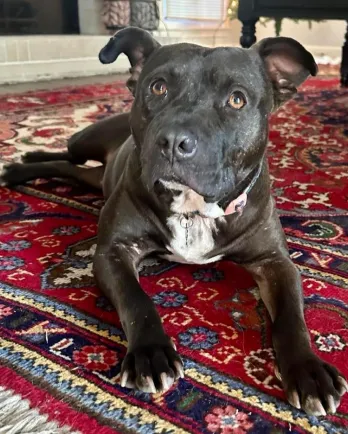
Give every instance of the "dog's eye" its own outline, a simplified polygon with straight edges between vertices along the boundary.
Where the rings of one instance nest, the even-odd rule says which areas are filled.
[[[160,96],[166,94],[167,90],[167,87],[165,81],[162,79],[158,79],[160,80],[156,80],[151,86],[151,90],[155,95]]]
[[[229,99],[228,104],[233,108],[239,110],[243,107],[244,107],[246,103],[246,99],[243,93],[239,91],[236,91],[232,93]]]

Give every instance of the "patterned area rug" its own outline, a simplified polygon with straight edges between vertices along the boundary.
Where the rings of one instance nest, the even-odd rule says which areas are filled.
[[[69,182],[40,180],[15,190],[0,188],[0,395],[22,397],[27,406],[51,427],[28,430],[24,424],[1,432],[21,433],[30,432],[105,434],[118,433],[170,434],[249,433],[348,433],[348,396],[344,398],[337,414],[323,419],[309,417],[285,403],[281,386],[274,373],[269,319],[254,283],[247,273],[229,261],[207,266],[184,266],[152,260],[143,265],[141,281],[145,290],[153,297],[169,334],[173,337],[184,360],[186,377],[164,395],[151,396],[121,388],[118,381],[121,361],[125,354],[125,338],[114,310],[95,286],[92,275],[92,257],[94,252],[98,213],[103,201],[100,193]],[[309,81],[299,94],[272,118],[268,152],[273,182],[273,188],[293,259],[302,272],[305,298],[305,313],[315,351],[326,360],[335,364],[348,377],[348,264],[347,260],[348,160],[348,89],[340,89],[336,78],[317,78]],[[108,115],[130,109],[131,98],[122,82],[0,97],[0,154],[2,162],[16,160],[23,152],[39,148],[53,150],[64,148],[68,136],[91,123]],[[15,426],[11,418],[1,419],[4,406],[0,403],[0,426]]]

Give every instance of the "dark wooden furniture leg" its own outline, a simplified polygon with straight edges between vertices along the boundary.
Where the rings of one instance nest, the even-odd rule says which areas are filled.
[[[345,87],[348,87],[348,20],[347,22],[347,28],[345,36],[345,40],[344,44],[342,48],[342,53],[341,72],[341,85]]]
[[[243,48],[248,48],[253,45],[256,41],[256,37],[255,35],[256,31],[256,27],[255,26],[258,20],[259,19],[253,19],[249,20],[242,20],[242,30],[241,32],[240,43]]]

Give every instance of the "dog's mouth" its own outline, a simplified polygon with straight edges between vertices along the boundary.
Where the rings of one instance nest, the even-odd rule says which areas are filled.
[[[171,211],[177,214],[183,214],[188,215],[192,214],[207,218],[216,218],[224,216],[224,212],[220,205],[216,201],[212,200],[208,202],[205,197],[188,186],[172,180],[161,179],[155,184],[159,186],[159,188],[171,191],[174,197],[179,194],[182,198],[177,201],[174,199],[170,207]]]
[[[200,188],[198,186],[195,182],[190,183],[186,181],[184,181],[178,177],[162,177],[155,182],[155,188],[161,185],[170,191],[179,193],[184,192],[191,190],[195,193],[203,198],[206,203],[211,203],[218,202],[220,198],[218,198],[216,194],[210,192],[204,191]]]
[[[175,192],[183,191],[183,189],[190,189],[198,195],[203,197],[206,203],[212,203],[217,202],[233,192],[235,188],[235,169],[225,163],[225,158],[222,158],[221,152],[201,151],[201,155],[196,155],[192,158],[171,158],[159,150],[160,145],[157,140],[159,127],[149,126],[146,131],[143,144],[141,147],[140,161],[143,179],[150,192],[154,188],[155,194],[158,189],[158,185],[164,181],[169,189]]]
[[[175,193],[189,189],[205,199],[205,203],[211,203],[218,202],[235,191],[235,172],[233,167],[222,167],[220,162],[215,164],[204,162],[202,164],[198,161],[189,164],[185,163],[171,165],[157,153],[152,153],[151,156],[145,147],[146,152],[142,155],[141,165],[142,167],[142,177],[150,192],[153,188],[155,193],[161,191],[161,188],[157,189],[159,185],[166,185],[166,189],[171,190]]]
[[[241,181],[236,183],[234,176],[224,176],[219,178],[217,183],[212,179],[209,180],[211,181],[199,183],[199,179],[194,177],[190,177],[184,180],[180,178],[177,174],[175,175],[160,178],[155,182],[155,186],[160,185],[166,189],[179,194],[182,193],[186,193],[190,191],[198,196],[208,205],[217,204],[220,206],[226,206],[231,203],[231,201],[239,198],[242,194],[247,194],[253,186],[259,177],[263,166],[262,161],[246,175]]]

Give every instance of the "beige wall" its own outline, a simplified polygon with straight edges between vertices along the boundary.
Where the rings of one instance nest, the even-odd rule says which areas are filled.
[[[290,20],[284,19],[282,26],[282,31],[281,36],[288,36],[297,39],[302,43],[307,46],[339,48],[342,46],[345,31],[347,26],[345,21],[329,21],[318,23],[313,22],[310,30],[307,22],[301,22],[297,24]],[[92,35],[107,33],[100,19],[101,7],[102,2],[99,0],[79,0],[79,4],[80,24],[82,33]],[[224,26],[229,28],[228,33],[219,31],[218,34],[222,33],[230,39],[231,44],[238,44],[241,26],[238,20],[234,20],[232,23],[226,22]],[[266,27],[258,23],[257,26],[257,38],[259,39],[275,35],[274,28],[274,22],[269,22]],[[167,23],[169,36],[176,37],[178,33],[182,33],[183,29],[180,28],[180,24],[173,24],[171,29],[170,23]],[[161,22],[160,29],[160,35],[168,35],[165,27]],[[200,33],[204,33],[204,28],[202,28]],[[163,2],[159,2],[160,9]],[[197,24],[196,30],[198,30],[199,24]]]
[[[101,18],[102,4],[102,0],[78,0],[79,17],[80,29],[81,33],[87,35],[98,35],[105,34],[108,32],[102,22]]]
[[[281,36],[293,37],[309,48],[313,47],[326,49],[328,55],[340,52],[342,46],[347,25],[345,21],[329,21],[317,23],[313,22],[310,30],[307,22],[303,21],[298,24],[288,19],[284,19],[282,25]],[[215,38],[221,43],[227,43],[223,41],[228,41],[232,44],[238,45],[241,29],[241,24],[237,19],[231,22],[227,22],[216,31],[196,28],[190,31],[184,28],[169,28],[167,29],[161,24],[159,33],[163,36],[177,37],[177,35],[184,35],[189,38],[190,33],[197,35],[206,36],[209,34],[213,35],[215,32]],[[272,20],[265,26],[259,23],[256,26],[256,35],[258,40],[267,37],[275,36],[274,23]]]
[[[285,19],[282,24],[282,29],[281,36],[286,36],[295,38],[305,45],[309,46],[336,47],[341,47],[343,43],[345,30],[347,25],[345,21],[329,21],[317,23],[313,22],[310,30],[307,22],[301,22],[297,24],[290,20]],[[274,35],[274,23],[268,23],[266,28],[259,24],[257,27],[257,34],[258,38],[268,37],[269,36]]]
[[[98,53],[109,37],[100,19],[101,5],[101,0],[79,0],[82,35],[46,36],[0,37],[0,83],[47,79],[119,72],[126,72],[129,67],[127,59],[123,56],[113,65],[101,65],[98,60]],[[339,63],[346,25],[345,21],[330,21],[323,23],[314,23],[311,31],[306,22],[297,24],[289,20],[283,20],[282,36],[290,36],[297,39],[309,49],[317,58],[327,54]],[[162,44],[166,44],[187,41],[207,46],[232,45],[239,45],[241,24],[236,20],[232,22],[226,22],[218,29],[207,28],[200,24],[194,28],[180,27],[165,29],[162,23],[159,31],[155,32],[155,36]],[[265,28],[261,24],[257,24],[257,39],[266,37],[274,36],[274,23],[270,22]]]

